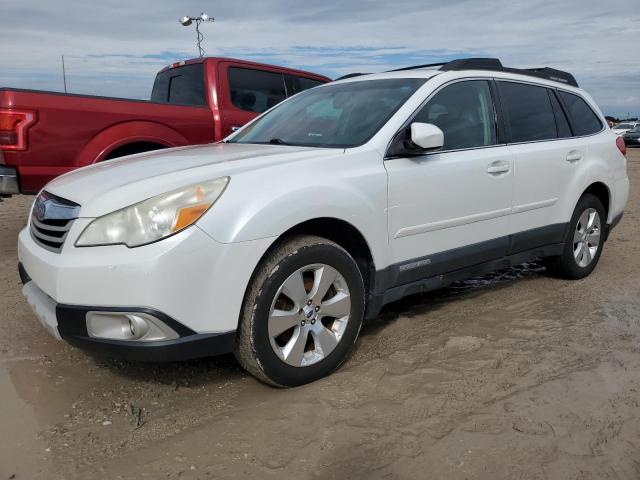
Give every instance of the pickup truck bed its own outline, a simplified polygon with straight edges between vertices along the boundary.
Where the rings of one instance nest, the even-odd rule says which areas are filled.
[[[214,141],[213,114],[206,106],[186,106],[135,100],[13,89],[0,89],[0,109],[9,104],[16,109],[38,112],[36,121],[28,131],[28,150],[21,151],[5,150],[4,155],[4,164],[16,167],[22,193],[36,193],[50,179],[79,167],[128,153],[126,149],[117,150],[122,146],[129,145],[130,153]]]

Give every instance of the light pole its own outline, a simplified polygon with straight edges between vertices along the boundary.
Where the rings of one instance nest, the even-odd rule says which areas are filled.
[[[204,57],[205,52],[201,44],[204,38],[202,33],[200,32],[199,27],[201,22],[213,22],[215,19],[202,12],[200,16],[196,17],[185,16],[179,19],[179,22],[184,26],[189,26],[195,21],[196,26],[197,40],[197,45],[199,52],[199,57]]]

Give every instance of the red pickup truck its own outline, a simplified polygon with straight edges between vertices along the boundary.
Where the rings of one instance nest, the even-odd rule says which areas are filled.
[[[157,73],[150,101],[124,99],[5,88],[0,89],[0,195],[37,192],[51,179],[70,170],[108,159],[157,149],[218,141],[256,116],[291,95],[329,81],[327,77],[298,70],[226,58],[199,58],[173,64]]]

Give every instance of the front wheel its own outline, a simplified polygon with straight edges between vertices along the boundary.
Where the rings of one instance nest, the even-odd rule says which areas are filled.
[[[579,201],[575,209],[569,226],[569,230],[563,253],[559,256],[546,259],[546,264],[551,273],[569,279],[580,279],[586,277],[593,271],[599,260],[604,244],[604,230],[606,223],[606,214],[601,201],[595,196],[591,194],[585,194]]]
[[[331,373],[347,358],[353,347],[363,321],[365,298],[363,279],[358,266],[348,252],[335,243],[320,237],[298,235],[276,247],[257,269],[245,297],[240,323],[235,355],[244,368],[260,380],[275,386],[296,386],[313,381]]]

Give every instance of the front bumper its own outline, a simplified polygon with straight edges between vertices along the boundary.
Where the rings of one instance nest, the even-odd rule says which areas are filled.
[[[131,248],[122,245],[78,248],[72,244],[91,219],[78,218],[73,223],[60,253],[52,252],[37,244],[29,233],[29,226],[20,232],[18,246],[21,278],[39,289],[54,304],[55,330],[48,330],[75,345],[114,356],[153,361],[186,359],[228,352],[232,348],[245,291],[254,269],[273,240],[265,239],[229,244],[218,243],[195,225],[167,239],[143,247]],[[111,340],[87,335],[87,311],[147,312],[166,323],[181,335],[176,339],[159,341]]]
[[[2,165],[0,165],[0,196],[16,194],[20,193],[18,178],[17,172],[15,168]]]
[[[160,362],[185,360],[229,353],[233,350],[236,332],[198,334],[161,312],[150,309],[136,308],[112,308],[58,304],[35,285],[22,265],[19,264],[20,279],[24,282],[23,291],[24,296],[43,326],[57,339],[64,340],[77,347],[106,356],[136,361]],[[87,313],[96,312],[137,312],[150,315],[166,324],[180,335],[177,339],[162,341],[128,341],[92,337],[87,331]]]

